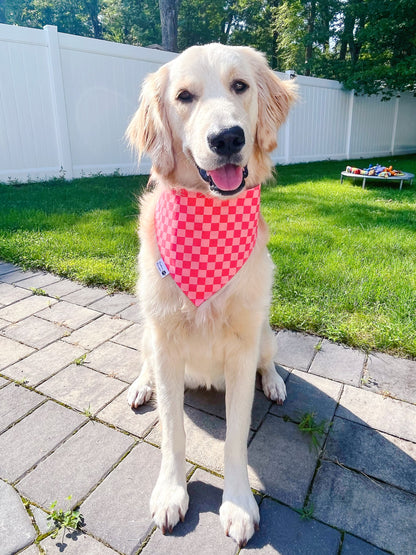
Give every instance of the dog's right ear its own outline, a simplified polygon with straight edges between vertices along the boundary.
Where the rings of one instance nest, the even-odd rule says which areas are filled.
[[[168,175],[174,170],[174,159],[171,132],[163,102],[163,92],[167,81],[169,69],[163,65],[158,71],[148,76],[145,80],[142,89],[139,108],[133,117],[126,131],[126,136],[130,145],[138,151],[139,161],[144,153],[148,154],[152,161],[154,169],[161,175]]]

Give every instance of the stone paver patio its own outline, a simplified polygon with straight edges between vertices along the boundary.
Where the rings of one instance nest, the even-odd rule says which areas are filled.
[[[218,517],[223,485],[223,443],[225,435],[224,394],[189,390],[184,397],[190,505],[186,520],[165,536],[153,526],[148,507],[149,498],[159,470],[161,435],[154,403],[133,411],[126,403],[126,390],[140,369],[140,322],[134,297],[86,287],[43,272],[23,272],[12,265],[0,262],[0,555],[54,553],[95,555],[128,554],[170,554],[229,555],[240,552],[234,542],[223,534]],[[268,401],[257,388],[248,450],[250,480],[260,505],[261,527],[242,552],[290,555],[375,555],[379,553],[416,554],[416,362],[377,353],[366,354],[316,337],[282,330],[277,335],[277,368],[286,381],[289,398],[281,408]],[[82,532],[69,532],[52,539],[46,518],[54,500],[60,509],[79,507],[83,518]],[[305,413],[313,413],[325,430],[316,448],[297,425]],[[44,290],[46,296],[33,293],[31,288]]]

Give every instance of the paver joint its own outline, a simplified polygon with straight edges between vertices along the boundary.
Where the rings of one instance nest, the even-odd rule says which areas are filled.
[[[0,555],[47,553],[100,555],[161,554],[237,554],[237,546],[223,534],[218,517],[223,485],[223,450],[226,426],[223,392],[186,391],[184,413],[190,506],[184,522],[171,533],[163,536],[153,525],[147,504],[159,470],[161,433],[154,401],[134,411],[126,403],[126,390],[140,370],[140,317],[134,297],[122,294],[110,295],[103,289],[94,289],[42,272],[23,272],[12,264],[0,263]],[[257,386],[253,409],[248,451],[250,481],[260,505],[261,527],[244,550],[264,554],[340,554],[415,553],[416,501],[416,362],[378,353],[366,354],[311,335],[283,330],[276,334],[277,350],[276,367],[286,381],[288,398],[281,408],[267,400]],[[64,510],[79,507],[84,520],[81,532],[62,531],[54,540],[45,521],[53,501]],[[316,443],[298,427],[305,414],[312,415],[321,431]],[[33,294],[31,288],[42,289],[47,296]]]

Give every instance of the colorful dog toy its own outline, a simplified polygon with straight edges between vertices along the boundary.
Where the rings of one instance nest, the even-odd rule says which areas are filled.
[[[399,176],[403,176],[404,174],[402,171],[393,169],[393,166],[386,167],[378,164],[374,165],[370,164],[368,168],[364,169],[357,168],[352,166],[347,166],[345,170],[349,173],[357,175],[362,175],[378,177],[386,177],[384,178]]]

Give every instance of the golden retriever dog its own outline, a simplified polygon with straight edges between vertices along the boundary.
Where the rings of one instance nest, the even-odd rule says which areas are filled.
[[[251,220],[251,246],[241,266],[205,298],[196,299],[177,281],[175,260],[180,258],[175,249],[181,233],[175,227],[184,216],[177,205],[185,199],[202,204],[203,224],[194,221],[184,240],[186,245],[198,242],[214,249],[221,246],[223,239],[210,224],[211,213],[219,209],[237,241],[247,234],[244,221],[237,234],[228,208],[245,202],[252,203],[261,183],[270,178],[272,166],[269,154],[276,148],[277,130],[285,119],[296,94],[291,83],[279,80],[269,68],[263,55],[250,48],[212,44],[190,48],[146,78],[142,89],[140,105],[127,130],[128,140],[140,153],[148,153],[152,161],[151,186],[141,199],[138,297],[143,318],[142,359],[141,373],[128,390],[128,401],[132,408],[147,403],[155,388],[162,433],[162,459],[160,473],[150,500],[151,517],[163,533],[170,531],[186,514],[189,502],[185,471],[185,438],[183,414],[184,392],[185,387],[225,388],[227,428],[224,455],[224,487],[220,518],[224,531],[241,546],[245,545],[259,525],[259,509],[249,485],[247,466],[247,444],[257,368],[261,376],[264,393],[271,400],[282,403],[286,396],[285,384],[274,367],[275,341],[268,317],[271,294],[273,265],[267,250],[268,229],[261,215]],[[193,275],[195,287],[212,286],[198,268]],[[166,239],[161,228],[168,226],[173,237]]]

